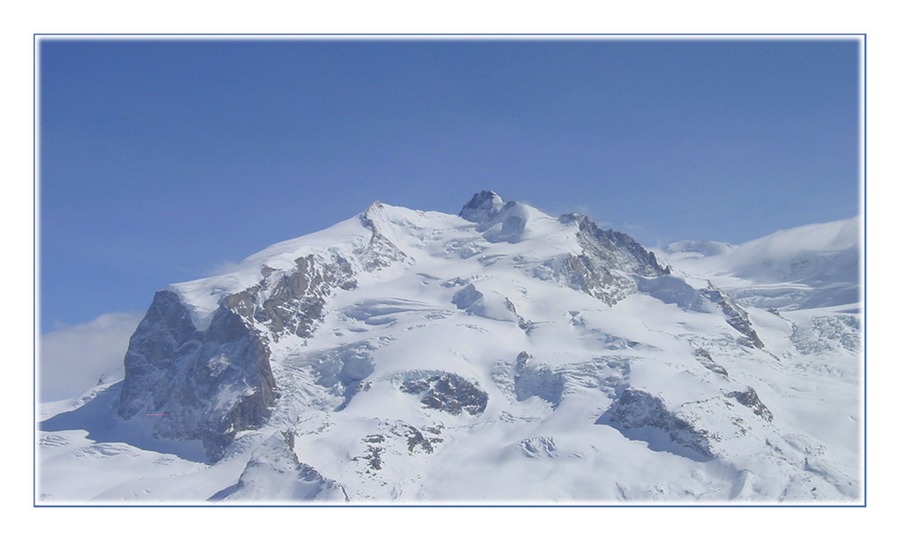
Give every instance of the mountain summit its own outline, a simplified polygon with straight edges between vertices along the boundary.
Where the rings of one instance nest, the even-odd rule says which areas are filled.
[[[553,216],[485,190],[464,205],[458,216],[373,203],[362,213],[321,232],[277,244],[247,258],[228,273],[170,286],[158,292],[127,348],[124,380],[92,390],[76,408],[43,421],[41,431],[48,448],[41,486],[48,500],[85,497],[115,500],[134,497],[148,486],[163,500],[306,500],[435,502],[578,501],[851,501],[859,498],[859,319],[852,304],[794,311],[744,305],[693,267],[684,275],[624,233],[602,229],[582,215]],[[99,493],[81,494],[65,485],[57,468],[84,454],[119,458]],[[837,414],[824,421],[819,393],[829,388]],[[192,475],[191,489],[168,480],[174,475]],[[88,432],[80,443],[72,429]]]
[[[494,218],[499,211],[503,208],[504,203],[500,196],[491,191],[483,191],[474,195],[470,201],[466,203],[458,215],[467,220],[478,223],[488,221]]]

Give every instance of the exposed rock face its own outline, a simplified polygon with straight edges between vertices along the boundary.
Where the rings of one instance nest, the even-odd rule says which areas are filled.
[[[668,451],[701,461],[713,458],[708,436],[704,430],[699,430],[667,408],[661,399],[646,392],[630,388],[622,391],[609,410],[595,422],[612,426],[629,438],[648,442],[650,449],[658,451]]]
[[[360,217],[361,224],[373,232],[367,244],[354,252],[354,256],[362,263],[363,270],[371,271],[386,267],[398,262],[407,261],[410,257],[392,243],[381,230],[380,225],[383,221],[384,206],[376,200]]]
[[[143,408],[155,412],[164,400],[156,399],[155,389],[162,393],[169,384],[169,373],[179,355],[179,350],[196,336],[197,331],[192,322],[189,311],[180,301],[175,293],[168,291],[159,291],[155,296],[147,313],[131,338],[125,359],[125,381],[120,397],[119,414],[128,419]]]
[[[491,191],[483,191],[474,195],[470,201],[466,203],[458,215],[467,220],[474,222],[483,222],[493,220],[504,204],[503,200],[495,193]]]
[[[138,414],[155,416],[153,434],[158,437],[201,441],[209,460],[215,461],[221,458],[237,432],[262,426],[269,418],[276,399],[276,386],[271,369],[269,344],[290,336],[310,338],[324,316],[326,302],[336,289],[352,289],[356,287],[354,267],[371,271],[406,259],[406,255],[390,242],[379,229],[383,208],[376,201],[359,219],[373,232],[370,240],[351,254],[354,264],[337,251],[299,257],[291,269],[275,269],[264,265],[260,270],[261,278],[254,286],[222,297],[208,327],[199,331],[192,321],[190,312],[175,290],[160,291],[132,338],[125,360],[126,373],[118,410],[120,416],[128,420]],[[332,386],[338,386],[348,402],[371,367],[352,360],[340,366],[337,374],[321,373],[319,379]]]
[[[456,374],[438,372],[420,376],[409,375],[400,386],[400,390],[406,393],[420,395],[422,405],[427,408],[440,410],[455,415],[465,412],[471,415],[476,415],[483,412],[487,404],[488,397],[486,393],[468,380]]]
[[[728,374],[727,370],[719,364],[714,362],[710,353],[706,349],[698,348],[694,352],[697,359],[704,367],[711,371],[727,378]]]
[[[434,435],[430,436],[426,434],[414,427],[405,423],[398,423],[397,429],[393,433],[406,437],[407,448],[410,454],[414,454],[418,452],[430,454],[434,452],[436,444],[442,442],[443,439]],[[428,427],[431,434],[440,434],[440,428],[436,427]]]
[[[275,383],[269,363],[269,350],[264,341],[246,321],[233,311],[223,306],[215,314],[208,328],[198,332],[191,322],[188,311],[174,292],[160,291],[156,296],[146,316],[132,337],[125,359],[125,381],[120,395],[118,414],[127,420],[137,415],[146,415],[155,417],[153,429],[154,435],[167,438],[201,440],[209,460],[218,460],[236,432],[261,426],[269,417],[269,412],[275,401]]]
[[[276,341],[286,334],[307,337],[311,335],[317,321],[321,319],[326,300],[334,288],[351,289],[356,285],[349,262],[338,255],[333,263],[320,262],[312,255],[297,259],[295,268],[288,272],[264,268],[262,280],[258,284],[238,293],[226,296],[222,301],[222,305],[243,317],[261,324],[270,331],[272,338]]]
[[[699,290],[700,297],[719,306],[725,316],[727,323],[744,336],[747,344],[761,349],[765,346],[758,336],[750,321],[747,313],[741,306],[736,303],[726,294],[716,287],[709,283],[707,288]]]
[[[560,222],[565,224],[576,223],[578,228],[577,238],[583,252],[579,255],[571,254],[563,264],[567,268],[571,286],[580,289],[610,305],[614,304],[638,290],[631,275],[646,277],[655,277],[668,275],[671,270],[660,265],[653,253],[646,250],[632,238],[625,234],[611,230],[603,230],[584,216],[569,214],[561,217]]]
[[[769,422],[773,421],[774,417],[770,410],[761,402],[756,392],[752,387],[748,387],[745,391],[735,391],[725,395],[734,399],[739,403],[751,409],[754,414]]]

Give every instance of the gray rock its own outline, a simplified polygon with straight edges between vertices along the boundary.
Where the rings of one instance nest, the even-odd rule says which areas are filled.
[[[735,391],[725,395],[734,399],[739,403],[751,409],[754,414],[769,422],[773,421],[774,416],[771,412],[760,400],[755,390],[751,387],[747,387],[746,391]]]
[[[646,250],[638,243],[626,234],[610,230],[603,230],[584,216],[568,214],[560,217],[560,222],[566,224],[576,224],[578,228],[577,239],[582,249],[581,255],[570,254],[560,264],[563,275],[570,286],[584,291],[611,306],[638,290],[633,276],[646,277],[655,277],[669,275],[670,269],[659,264],[654,254]]]
[[[764,349],[764,344],[758,336],[749,319],[747,312],[724,292],[711,284],[709,282],[707,288],[699,290],[700,297],[704,300],[717,305],[721,310],[728,324],[744,336],[746,345],[761,349]]]
[[[409,256],[390,241],[378,227],[378,223],[381,219],[379,214],[383,212],[383,205],[375,200],[360,217],[360,221],[364,226],[372,231],[372,235],[367,245],[355,251],[354,255],[362,264],[364,271],[371,271],[387,267],[395,263],[410,260]]]
[[[475,384],[456,374],[443,372],[434,372],[423,375],[408,375],[400,386],[400,391],[411,394],[420,395],[420,401],[424,407],[443,411],[455,415],[465,412],[471,415],[477,415],[483,412],[487,406],[488,395]]]
[[[661,399],[646,392],[627,387],[619,395],[610,408],[595,423],[604,424],[615,428],[628,438],[648,442],[650,450],[671,452],[697,461],[707,461],[714,457],[707,432],[697,428],[668,409]]]
[[[469,221],[480,223],[490,221],[494,219],[504,204],[502,199],[495,193],[491,191],[482,191],[472,197],[464,206],[460,212],[459,216]]]
[[[483,294],[475,288],[474,284],[469,284],[454,295],[451,301],[456,307],[462,310],[467,310],[474,304],[483,298]]]
[[[728,377],[728,373],[726,369],[713,361],[711,354],[705,348],[697,348],[694,353],[698,361],[707,369],[713,372],[721,375],[727,378]]]
[[[125,378],[119,399],[118,414],[126,420],[139,415],[153,416],[152,435],[163,438],[201,441],[209,461],[219,460],[237,432],[261,426],[268,418],[276,396],[275,383],[269,362],[269,350],[264,341],[244,318],[223,306],[216,311],[208,328],[198,332],[191,323],[188,311],[173,292],[161,291],[156,296],[146,316],[132,337],[125,359]]]
[[[277,341],[286,334],[307,337],[311,336],[317,322],[321,320],[327,299],[335,288],[352,289],[356,284],[350,264],[338,255],[333,262],[326,262],[309,255],[296,260],[294,269],[288,272],[263,268],[263,278],[259,283],[241,292],[226,296],[222,301],[222,305],[243,317],[259,323],[269,330],[273,340]]]

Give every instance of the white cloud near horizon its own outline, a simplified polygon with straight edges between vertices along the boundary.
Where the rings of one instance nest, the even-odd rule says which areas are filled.
[[[124,376],[124,358],[130,338],[142,318],[142,313],[111,313],[102,315],[89,322],[52,331],[41,336],[37,374],[40,403],[76,397],[102,380]]]

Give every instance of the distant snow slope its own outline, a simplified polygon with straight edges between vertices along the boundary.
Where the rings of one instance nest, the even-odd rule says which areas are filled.
[[[856,217],[846,220],[805,226],[777,232],[771,235],[736,246],[723,243],[686,241],[671,244],[661,251],[666,259],[675,267],[689,275],[703,276],[716,282],[742,303],[757,306],[786,309],[809,308],[859,303],[860,289],[860,219]]]
[[[853,256],[852,226],[781,233],[741,247],[696,243],[668,251],[668,266],[625,234],[601,229],[582,216],[551,217],[532,207],[482,191],[455,216],[374,203],[360,215],[321,232],[274,245],[244,260],[226,274],[171,286],[158,293],[130,342],[123,380],[103,383],[74,402],[43,405],[39,429],[37,503],[245,503],[249,502],[406,503],[858,503],[861,497],[861,323],[857,304],[783,303],[771,311],[732,297],[773,278],[796,290],[828,288],[851,276],[823,268],[829,253]],[[792,268],[799,246],[810,264]]]

